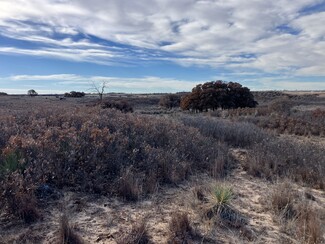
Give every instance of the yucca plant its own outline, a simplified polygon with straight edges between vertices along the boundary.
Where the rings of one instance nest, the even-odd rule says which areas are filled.
[[[206,211],[206,216],[210,219],[214,217],[214,216],[218,216],[227,209],[229,209],[230,204],[231,200],[233,197],[233,192],[231,188],[227,186],[223,185],[217,185],[212,188],[208,197],[208,201]]]
[[[22,170],[23,170],[23,164],[21,163],[23,160],[22,155],[18,152],[14,151],[5,156],[4,161],[0,162],[0,177],[8,173],[13,172],[19,169]]]
[[[233,192],[231,188],[226,186],[216,186],[214,190],[214,195],[217,205],[222,206],[230,205],[229,204],[230,202],[233,197]]]
[[[232,188],[228,186],[222,184],[214,187],[211,192],[211,197],[207,206],[205,216],[212,220],[219,225],[229,228],[234,228],[239,229],[244,228],[245,224],[247,224],[247,219],[239,212],[232,206],[231,202],[234,196]]]

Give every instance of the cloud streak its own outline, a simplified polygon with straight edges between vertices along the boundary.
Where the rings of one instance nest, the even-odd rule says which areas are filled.
[[[63,93],[68,91],[65,89],[78,90],[89,92],[92,86],[92,82],[99,83],[103,81],[108,81],[108,92],[121,92],[121,91],[134,93],[153,92],[175,92],[191,90],[195,83],[192,81],[182,80],[171,78],[165,78],[152,76],[140,77],[130,77],[126,78],[106,76],[83,76],[75,74],[56,74],[52,75],[18,75],[0,78],[0,81],[13,82],[20,85],[32,81],[35,87],[37,86],[40,91],[48,91],[49,81],[52,87],[56,87],[56,92],[59,91]],[[6,91],[6,89],[0,87],[0,89]]]

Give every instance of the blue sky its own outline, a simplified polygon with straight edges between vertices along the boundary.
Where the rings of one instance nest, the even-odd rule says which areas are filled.
[[[325,0],[279,0],[275,1],[255,0],[137,0],[0,0],[0,91],[11,93],[25,93],[30,89],[34,89],[40,93],[61,93],[73,90],[88,92],[91,87],[91,82],[107,81],[109,87],[107,91],[139,93],[146,92],[167,92],[188,91],[197,84],[213,80],[237,81],[253,90],[325,90]]]

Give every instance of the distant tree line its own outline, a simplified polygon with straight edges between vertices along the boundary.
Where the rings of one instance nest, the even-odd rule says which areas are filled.
[[[85,93],[84,92],[80,92],[72,91],[68,93],[66,93],[65,92],[64,97],[72,97],[77,98],[84,97],[85,95]]]
[[[244,87],[240,84],[236,82],[226,82],[219,80],[217,81],[213,81],[198,85],[192,89],[192,92],[187,95],[182,97],[180,105],[183,110],[192,110],[201,112],[206,111],[210,109],[214,110],[219,108],[223,109],[227,109],[249,107],[255,107],[258,103],[254,100],[254,96],[247,87]]]
[[[0,96],[4,96],[8,95],[8,94],[4,92],[0,92]]]

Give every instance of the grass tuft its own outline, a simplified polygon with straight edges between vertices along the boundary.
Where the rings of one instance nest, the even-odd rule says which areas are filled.
[[[60,220],[59,227],[59,243],[62,244],[83,244],[84,242],[81,238],[74,230],[70,224],[67,216],[65,215],[63,215]]]
[[[190,221],[188,217],[188,214],[184,212],[183,213],[179,212],[177,212],[173,214],[169,224],[169,232],[170,232],[167,243],[172,244],[191,243],[191,240],[194,235],[195,237],[195,234],[190,224]]]
[[[119,244],[147,244],[152,243],[148,234],[147,227],[145,220],[146,219],[143,219],[138,222],[134,224],[133,225],[130,233],[127,234],[118,239],[117,242]]]

